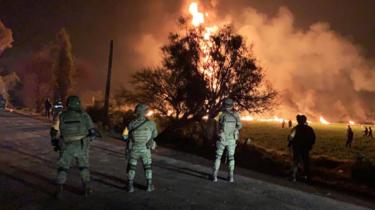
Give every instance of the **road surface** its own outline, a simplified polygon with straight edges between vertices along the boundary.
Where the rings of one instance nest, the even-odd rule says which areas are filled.
[[[95,192],[88,198],[83,198],[78,169],[74,167],[70,170],[65,195],[62,200],[55,200],[52,196],[55,190],[54,180],[56,173],[56,163],[57,155],[52,149],[49,139],[49,123],[14,113],[0,111],[0,209],[133,209],[137,210],[146,209],[231,209],[239,210],[244,209],[280,210],[285,209],[338,209],[342,210],[351,209],[360,210],[365,208],[333,199],[313,193],[309,193],[272,183],[240,175],[235,176],[236,182],[232,184],[221,178],[218,183],[213,183],[207,180],[210,171],[209,162],[194,156],[162,148],[153,155],[154,182],[157,189],[151,193],[145,192],[145,181],[141,164],[138,165],[136,179],[136,191],[128,194],[124,189],[126,182],[126,161],[124,157],[124,143],[108,138],[94,141],[90,150],[90,156],[93,185]],[[225,172],[220,175],[225,178]]]

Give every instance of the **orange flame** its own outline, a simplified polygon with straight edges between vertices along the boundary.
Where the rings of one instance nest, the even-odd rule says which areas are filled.
[[[198,8],[198,4],[199,3],[193,2],[189,5],[189,11],[192,16],[192,22],[193,26],[198,27],[200,25],[204,23],[204,17],[203,13],[199,12]]]
[[[320,116],[320,120],[319,118],[320,122],[321,123],[327,125],[331,124],[331,123],[327,121],[324,117]]]

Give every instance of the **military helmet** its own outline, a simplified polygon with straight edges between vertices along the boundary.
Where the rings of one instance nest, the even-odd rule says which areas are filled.
[[[69,96],[67,99],[67,103],[66,105],[68,109],[73,110],[77,110],[75,111],[81,110],[81,105],[80,100],[78,96]]]
[[[233,103],[234,103],[232,99],[228,98],[226,98],[223,103],[223,107],[225,108],[229,108],[233,107]]]
[[[137,104],[135,108],[135,113],[138,113],[136,114],[140,113],[144,113],[148,110],[148,106],[144,104]]]

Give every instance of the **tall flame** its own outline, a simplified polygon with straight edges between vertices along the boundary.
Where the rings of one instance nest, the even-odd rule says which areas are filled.
[[[192,22],[193,26],[197,27],[202,24],[204,23],[204,14],[200,12],[199,13],[198,7],[198,3],[194,2],[192,2],[189,6],[189,11],[192,16]]]
[[[324,117],[320,116],[320,123],[327,125],[331,124],[331,123],[327,121]]]

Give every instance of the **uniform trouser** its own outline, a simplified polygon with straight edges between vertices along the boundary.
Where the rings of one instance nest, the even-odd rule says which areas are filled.
[[[136,167],[138,159],[140,159],[142,160],[145,172],[145,176],[147,180],[151,180],[152,178],[152,170],[151,166],[152,162],[151,153],[150,149],[144,148],[133,148],[130,152],[128,166],[129,167],[128,172],[128,176],[129,180],[134,180]]]
[[[294,161],[293,168],[293,176],[296,176],[298,169],[298,165],[302,164],[303,166],[305,176],[307,176],[307,178],[310,178],[310,163],[309,150],[302,150],[294,149],[293,152],[293,157]]]
[[[73,160],[77,160],[78,166],[80,171],[80,175],[83,182],[83,183],[87,183],[90,181],[89,162],[89,140],[83,140],[81,141],[77,141],[69,143],[66,143],[62,151],[61,152],[60,157],[58,163],[58,168],[57,183],[59,184],[63,184],[66,182],[69,169]]]
[[[235,165],[235,161],[234,157],[236,145],[236,141],[233,139],[229,140],[221,141],[217,141],[216,146],[216,157],[214,165],[214,171],[218,171],[219,170],[222,156],[225,149],[227,150],[227,155],[228,167],[229,173],[233,173]]]

